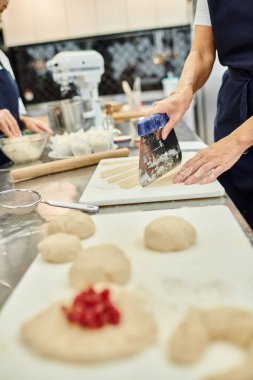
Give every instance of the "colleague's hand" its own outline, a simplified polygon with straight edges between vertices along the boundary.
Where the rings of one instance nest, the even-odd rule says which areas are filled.
[[[229,135],[199,152],[191,159],[186,162],[174,178],[174,183],[184,182],[187,185],[198,183],[205,184],[209,183],[213,181],[224,172],[231,168],[239,159],[245,150],[240,146],[233,135]]]
[[[21,132],[18,124],[16,120],[13,116],[8,109],[1,109],[0,112],[0,131],[2,131],[2,133],[8,137],[17,137],[21,135]]]
[[[50,126],[46,122],[39,120],[38,119],[22,115],[20,118],[23,124],[25,129],[29,130],[35,133],[39,133],[46,132],[50,134],[51,136],[52,132]]]
[[[187,92],[176,92],[171,95],[167,98],[163,100],[156,102],[153,106],[149,113],[148,112],[149,116],[156,113],[165,113],[168,115],[169,119],[168,123],[165,126],[162,131],[162,137],[165,141],[169,133],[182,118],[185,113],[189,107],[192,100],[193,94],[189,89]]]

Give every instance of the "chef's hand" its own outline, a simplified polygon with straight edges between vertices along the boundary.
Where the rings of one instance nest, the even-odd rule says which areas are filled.
[[[174,183],[178,183],[183,182],[187,185],[198,183],[203,184],[209,183],[213,181],[224,172],[231,168],[239,159],[245,150],[239,145],[233,135],[229,135],[199,152],[191,159],[186,162],[174,178]]]
[[[0,112],[0,131],[2,131],[4,135],[5,135],[8,137],[17,137],[21,135],[21,132],[18,124],[16,120],[13,116],[8,109],[1,109]]]
[[[46,132],[51,135],[52,135],[52,132],[50,127],[46,122],[30,117],[22,115],[19,117],[23,124],[25,129],[29,130],[35,133],[39,133]]]
[[[169,97],[163,100],[154,103],[152,108],[148,114],[149,116],[153,114],[160,113],[166,113],[169,118],[168,122],[162,130],[162,137],[164,141],[169,133],[182,118],[184,114],[190,106],[192,100],[193,94],[191,90],[187,88],[187,91],[177,92],[172,93]]]

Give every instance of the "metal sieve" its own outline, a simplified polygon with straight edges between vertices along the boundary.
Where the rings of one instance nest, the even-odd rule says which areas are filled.
[[[36,208],[39,203],[44,203],[51,206],[73,209],[79,210],[87,213],[92,214],[96,213],[100,210],[98,206],[90,205],[75,203],[65,202],[53,200],[43,200],[41,195],[37,191],[26,189],[13,189],[0,192],[0,209],[8,213],[18,215],[27,214],[31,212]]]

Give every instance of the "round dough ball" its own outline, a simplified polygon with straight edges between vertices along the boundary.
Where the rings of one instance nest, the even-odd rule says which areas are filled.
[[[70,267],[69,277],[71,285],[77,289],[81,290],[88,286],[89,286],[98,282],[111,282],[122,285],[126,283],[130,276],[130,262],[121,249],[116,246],[109,244],[105,244],[92,247],[82,251],[74,262],[71,268]]]
[[[44,356],[65,361],[76,362],[97,362],[126,357],[137,353],[143,350],[149,345],[154,342],[156,335],[156,329],[154,320],[151,314],[146,310],[146,306],[139,297],[133,294],[117,288],[111,291],[111,299],[116,308],[121,312],[121,319],[119,325],[108,325],[98,329],[90,329],[69,323],[62,310],[62,306],[64,302],[58,303],[53,305],[30,320],[24,323],[21,329],[21,339],[29,348]]]
[[[81,242],[77,236],[65,233],[57,233],[47,237],[41,241],[38,245],[38,249],[41,254],[43,259],[48,262],[59,263],[71,261],[75,259],[78,254],[82,249]]]
[[[95,232],[95,225],[93,221],[89,215],[77,210],[71,210],[62,215],[55,218],[50,221],[48,225],[47,231],[49,235],[54,234],[60,232],[64,232],[78,236],[81,239],[85,239],[94,234]]]
[[[144,233],[144,243],[146,247],[156,251],[165,252],[178,251],[183,250],[189,247],[195,243],[196,239],[196,231],[193,226],[183,219],[179,217],[173,216],[163,216],[153,221],[148,225],[146,227]]]

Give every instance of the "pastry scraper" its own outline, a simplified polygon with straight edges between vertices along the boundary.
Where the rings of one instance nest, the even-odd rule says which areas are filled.
[[[162,128],[165,126],[169,119],[166,114],[155,114],[150,117],[145,118],[139,121],[137,125],[137,131],[140,138],[139,170],[139,181],[143,188],[173,169],[181,163],[182,157],[181,151],[174,129],[171,130],[171,131],[165,140],[162,139]]]

